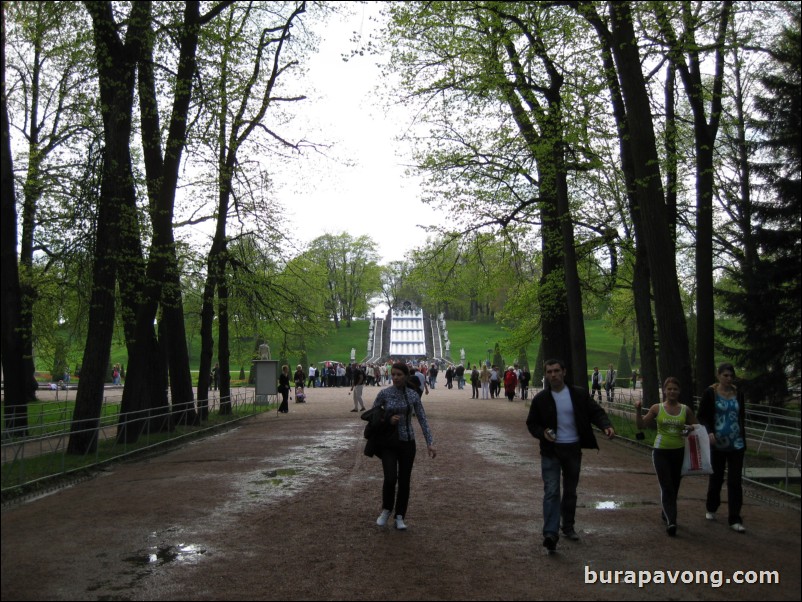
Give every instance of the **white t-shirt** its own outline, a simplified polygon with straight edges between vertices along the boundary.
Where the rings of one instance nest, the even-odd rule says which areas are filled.
[[[558,392],[553,390],[551,392],[556,404],[557,416],[557,423],[556,442],[562,444],[578,443],[580,439],[577,431],[570,391],[569,386],[564,386],[562,390]]]

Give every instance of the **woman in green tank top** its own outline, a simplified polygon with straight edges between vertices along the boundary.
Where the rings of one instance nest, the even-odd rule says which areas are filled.
[[[666,531],[669,536],[675,536],[677,528],[677,501],[684,455],[684,438],[698,421],[690,408],[679,402],[680,390],[679,380],[674,377],[669,377],[664,382],[663,391],[664,399],[663,403],[653,405],[644,417],[641,413],[642,401],[636,401],[636,423],[639,430],[656,424],[657,430],[653,451],[653,462],[661,491],[662,517],[666,524]]]

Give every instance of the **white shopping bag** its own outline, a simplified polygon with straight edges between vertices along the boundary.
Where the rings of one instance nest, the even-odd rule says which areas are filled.
[[[685,441],[684,460],[681,474],[684,476],[691,475],[708,475],[713,473],[711,462],[709,434],[703,425],[694,425],[694,429],[690,432]]]

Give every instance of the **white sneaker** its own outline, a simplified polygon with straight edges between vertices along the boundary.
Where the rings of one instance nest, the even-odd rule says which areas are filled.
[[[746,530],[744,526],[740,523],[735,523],[731,525],[730,524],[730,528],[735,531],[739,533],[745,533]]]
[[[398,530],[406,530],[406,524],[404,523],[403,516],[399,515],[397,515],[395,521],[395,528]]]
[[[376,521],[377,525],[382,527],[386,525],[390,515],[390,510],[383,509]]]
[[[711,520],[709,521],[715,520],[715,513],[711,512],[706,512],[705,516],[706,520]]]

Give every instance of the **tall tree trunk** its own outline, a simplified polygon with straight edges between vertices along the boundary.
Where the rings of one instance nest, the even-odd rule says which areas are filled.
[[[635,235],[635,260],[632,289],[638,333],[637,337],[641,355],[641,372],[644,403],[654,404],[660,400],[660,388],[655,339],[655,326],[652,312],[651,281],[649,270],[648,254],[643,229],[641,213],[636,196],[636,181],[629,132],[630,126],[615,67],[611,45],[612,41],[610,32],[595,10],[583,13],[596,31],[602,48],[601,56],[604,69],[604,75],[611,97],[611,103],[619,134],[619,146],[622,171],[626,184],[627,201]]]
[[[662,376],[675,376],[681,381],[683,403],[693,405],[693,383],[686,322],[679,289],[675,258],[671,250],[673,246],[668,226],[665,199],[661,182],[658,156],[649,99],[640,65],[640,61],[629,2],[609,4],[611,19],[611,47],[615,61],[628,121],[636,188],[636,196],[643,226],[643,241],[647,254],[654,295],[655,312],[659,342],[659,365]]]
[[[545,200],[540,205],[542,250],[542,275],[538,295],[538,302],[541,315],[541,345],[544,361],[551,359],[559,359],[566,363],[571,356],[570,329],[566,295],[564,265],[561,253],[562,247],[562,234],[555,204]],[[565,381],[575,385],[579,380],[569,365]],[[545,176],[541,174],[541,197],[544,193],[543,184]]]
[[[678,213],[677,201],[678,193],[678,174],[677,127],[675,106],[676,102],[675,95],[676,71],[672,63],[667,67],[664,99],[665,111],[665,138],[664,142],[666,155],[666,166],[665,187],[667,215],[671,241],[675,244]]]
[[[27,404],[29,396],[24,358],[25,344],[21,331],[22,322],[20,301],[21,295],[17,249],[17,219],[10,137],[10,124],[8,114],[5,78],[6,68],[5,46],[6,42],[5,5],[0,8],[0,25],[2,32],[0,43],[0,87],[0,134],[2,138],[0,168],[0,271],[2,275],[0,286],[3,301],[0,305],[0,322],[2,326],[1,349],[4,384],[5,427],[10,432],[24,436],[28,434]]]
[[[714,141],[707,136],[697,131],[696,143],[697,187],[696,243],[695,267],[696,271],[696,367],[695,373],[697,386],[695,393],[700,396],[709,385],[715,381],[714,359],[715,355],[715,326],[713,270],[713,195],[714,177],[712,152]],[[704,147],[710,144],[709,153]]]
[[[35,367],[33,359],[33,311],[36,295],[36,291],[33,284],[33,244],[36,221],[36,209],[42,194],[42,179],[41,168],[42,154],[40,150],[39,112],[41,63],[39,59],[41,51],[41,36],[35,36],[33,71],[31,75],[31,96],[28,138],[28,152],[29,160],[25,183],[23,187],[22,224],[20,243],[19,274],[20,280],[20,318],[19,334],[23,345],[23,369],[28,382],[29,400],[33,400],[38,386],[35,377]]]
[[[637,244],[632,287],[638,333],[638,341],[641,360],[642,397],[645,405],[658,403],[661,399],[660,390],[660,377],[657,370],[657,357],[655,341],[655,326],[652,311],[648,260],[642,246]]]
[[[218,360],[220,364],[220,388],[219,392],[220,400],[220,413],[224,415],[231,414],[232,408],[231,404],[230,367],[230,345],[228,301],[229,297],[228,284],[226,279],[222,278],[218,286]]]
[[[208,419],[208,407],[210,380],[214,350],[214,340],[213,336],[215,291],[219,291],[220,284],[225,277],[226,259],[225,227],[227,207],[222,216],[218,213],[217,230],[207,260],[207,274],[204,288],[201,315],[201,346],[199,374],[197,394],[200,419],[204,421]],[[218,340],[221,323],[220,316],[218,316]],[[218,395],[222,395],[222,381],[221,379]],[[218,211],[222,211],[222,206],[218,205]]]
[[[217,239],[214,240],[207,259],[207,272],[203,292],[201,311],[201,324],[200,328],[201,348],[199,362],[199,373],[197,391],[199,417],[202,422],[208,419],[208,411],[209,394],[214,345],[213,327],[214,323],[214,307],[216,284],[217,280],[214,274],[218,260]]]
[[[188,422],[195,409],[185,330],[180,278],[172,226],[176,190],[182,153],[186,142],[187,117],[196,65],[196,52],[200,22],[199,1],[186,2],[181,32],[178,67],[175,84],[175,93],[164,156],[162,161],[155,86],[147,71],[142,71],[140,93],[143,116],[143,148],[148,182],[153,230],[153,241],[149,259],[144,297],[137,318],[137,338],[133,357],[129,358],[129,371],[124,390],[121,411],[121,421],[128,413],[154,408],[149,417],[151,429],[162,430],[170,426],[163,421],[162,400],[149,398],[146,392],[147,368],[152,347],[153,323],[159,303],[162,303],[169,349],[172,402],[178,413],[178,420]],[[139,434],[138,429],[126,429],[126,441],[134,441]],[[152,40],[148,40],[149,44],[146,48],[145,67],[152,61]]]
[[[715,327],[713,273],[713,238],[714,148],[720,121],[724,75],[724,50],[733,4],[731,0],[720,3],[715,43],[711,46],[715,51],[715,71],[710,99],[709,122],[705,106],[708,95],[704,85],[699,46],[696,42],[697,17],[691,12],[690,3],[681,4],[683,22],[685,29],[679,39],[674,31],[666,4],[655,3],[658,25],[669,46],[669,56],[673,65],[681,77],[693,115],[696,170],[696,263],[696,392],[699,396],[715,378],[714,359]]]
[[[557,207],[560,218],[562,234],[563,267],[565,275],[565,282],[571,352],[570,359],[574,385],[588,389],[587,351],[581,286],[576,257],[573,220],[571,216],[568,197],[567,175],[564,163],[564,158],[561,151],[559,157],[555,158],[563,168],[558,171],[557,186]],[[562,145],[555,145],[555,152],[557,147]]]
[[[87,2],[86,7],[92,18],[104,129],[104,159],[100,198],[98,200],[98,216],[90,307],[87,336],[68,449],[69,453],[82,454],[95,450],[97,443],[97,431],[103,400],[106,371],[110,355],[115,313],[115,284],[117,275],[121,208],[135,205],[134,181],[129,147],[136,61],[140,53],[143,36],[149,17],[150,6],[146,2],[136,3],[132,6],[125,45],[120,41],[113,15],[111,3]]]
[[[547,100],[547,107],[543,107],[533,93],[533,87],[516,48],[508,32],[498,27],[494,32],[506,52],[511,68],[513,81],[505,80],[501,87],[504,98],[520,131],[537,163],[539,187],[543,260],[543,272],[539,294],[543,353],[547,359],[560,359],[567,364],[566,382],[587,388],[587,359],[580,287],[574,245],[573,221],[570,214],[564,149],[561,89],[564,80],[541,44],[534,44],[533,49],[545,65],[549,80],[548,88],[542,90]],[[505,74],[507,69],[499,60],[496,65],[499,74]],[[538,32],[529,32],[529,39],[538,39]],[[527,111],[518,95],[526,101]]]

